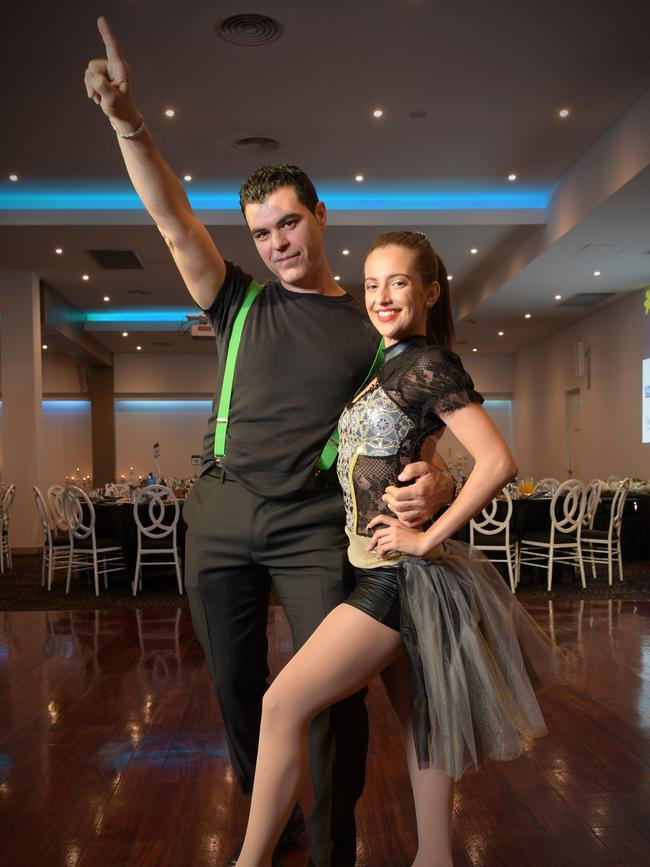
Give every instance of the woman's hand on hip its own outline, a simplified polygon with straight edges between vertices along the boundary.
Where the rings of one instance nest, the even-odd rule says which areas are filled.
[[[396,518],[386,515],[379,515],[371,520],[368,525],[368,530],[375,530],[371,540],[368,546],[369,550],[374,550],[381,559],[390,559],[390,555],[407,554],[412,556],[423,557],[429,552],[425,534],[421,531],[412,529],[406,526]]]

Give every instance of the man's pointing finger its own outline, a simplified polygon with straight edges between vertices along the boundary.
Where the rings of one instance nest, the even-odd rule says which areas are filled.
[[[106,49],[108,61],[114,63],[124,63],[124,57],[122,53],[118,42],[106,18],[102,16],[98,18],[97,25]]]

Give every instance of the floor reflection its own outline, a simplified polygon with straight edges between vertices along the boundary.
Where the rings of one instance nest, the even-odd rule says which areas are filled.
[[[194,637],[187,608],[17,613],[0,618],[0,863],[74,865],[137,864],[212,867],[222,862],[246,823],[247,802],[238,794],[223,727],[201,651]],[[540,697],[550,734],[531,743],[524,756],[512,762],[494,763],[462,779],[455,798],[454,867],[495,867],[511,863],[555,867],[559,864],[641,864],[648,847],[647,750],[650,727],[650,601],[600,600],[540,601],[527,606],[534,618],[562,644],[580,655],[580,683],[549,690]],[[359,806],[358,867],[397,867],[411,862],[415,849],[414,817],[398,726],[378,680],[368,690],[371,736],[366,790]],[[290,632],[280,610],[272,609],[268,626],[273,671],[286,658]],[[305,867],[306,849],[300,845],[283,860],[284,867]]]

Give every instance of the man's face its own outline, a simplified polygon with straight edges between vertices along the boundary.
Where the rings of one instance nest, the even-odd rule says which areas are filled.
[[[322,264],[324,255],[323,229],[325,224],[325,208],[322,202],[318,202],[315,214],[300,202],[294,188],[288,186],[277,189],[262,202],[248,204],[245,208],[245,217],[259,253],[266,266],[286,285],[300,287],[304,284],[309,286],[315,274]]]

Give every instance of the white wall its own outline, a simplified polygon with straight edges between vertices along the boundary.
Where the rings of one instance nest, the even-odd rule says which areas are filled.
[[[566,391],[579,387],[582,399],[582,458],[579,474],[585,481],[594,477],[623,476],[650,477],[650,445],[641,442],[642,292],[637,291],[595,313],[572,326],[524,350],[515,357],[514,435],[516,455],[522,475],[537,477],[550,476],[562,479],[567,477],[566,448]],[[583,339],[591,348],[591,388],[587,390],[586,379],[574,376],[575,342]]]
[[[118,478],[123,475],[129,480],[156,470],[153,454],[153,443],[159,442],[161,451],[161,471],[163,476],[183,478],[193,476],[197,468],[191,465],[191,455],[201,454],[203,437],[207,424],[216,377],[216,355],[212,353],[188,354],[139,353],[135,354],[115,354],[114,361],[116,404],[116,470]],[[157,401],[145,401],[131,402],[140,398],[157,398]]]
[[[67,401],[52,401],[45,399],[43,406],[43,437],[45,445],[43,463],[43,487],[45,491],[51,484],[63,484],[66,476],[75,476],[90,475],[92,468],[90,402],[82,400]],[[2,407],[0,404],[0,479],[8,483],[13,482],[10,471],[5,472],[2,460]]]
[[[115,354],[114,359],[114,386],[116,394],[161,395],[173,395],[194,394],[211,397],[214,391],[217,363],[216,352],[196,354],[182,353],[167,354],[159,353]]]
[[[160,461],[161,474],[166,478],[170,477],[185,478],[193,476],[198,468],[191,465],[191,456],[202,453],[202,444],[210,409],[210,401],[139,401],[117,400],[115,416],[116,430],[116,470],[118,478],[123,475],[127,480],[137,480],[140,475],[144,476],[151,470],[157,475],[157,470],[153,455],[153,443],[159,443],[161,456]]]
[[[515,355],[511,354],[491,354],[471,353],[469,354],[461,354],[461,359],[466,369],[471,375],[477,390],[486,396],[491,397],[512,395],[514,388]]]
[[[492,355],[476,353],[460,355],[463,365],[472,377],[475,387],[486,399],[485,407],[507,443],[514,449],[512,415],[512,394],[514,390],[514,366],[515,356],[511,354],[496,354]],[[467,451],[450,431],[446,430],[440,440],[437,450],[455,474],[467,474],[473,465],[473,461]]]
[[[83,373],[74,360],[60,352],[53,352],[49,350],[43,352],[42,360],[43,392],[44,396],[55,394],[81,394],[87,392],[87,387]]]
[[[78,480],[80,476],[90,475],[92,471],[91,414],[89,401],[54,401],[44,400],[43,423],[45,450],[44,461],[44,489],[53,484],[63,484],[66,476],[74,477]]]

